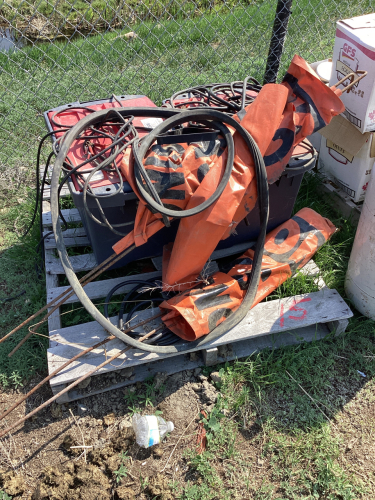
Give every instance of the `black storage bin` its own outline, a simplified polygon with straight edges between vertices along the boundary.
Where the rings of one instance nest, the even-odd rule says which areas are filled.
[[[297,157],[291,158],[285,170],[279,180],[269,186],[269,219],[267,227],[267,233],[268,233],[291,218],[294,206],[303,177],[304,173],[314,168],[317,158],[317,154],[315,150],[313,154],[305,155],[303,159]],[[258,204],[257,200],[255,207],[241,223],[236,227],[236,233],[218,244],[217,249],[223,249],[247,241],[255,241],[259,235],[260,227],[260,221]]]
[[[315,166],[316,154],[315,149],[313,153],[307,153],[302,157],[292,157],[286,169],[278,181],[269,186],[269,196],[270,208],[267,232],[272,230],[290,218],[304,173]],[[86,213],[83,202],[83,194],[75,190],[74,183],[70,180],[68,184],[75,205],[79,212],[97,261],[99,264],[113,254],[112,246],[122,238],[115,234],[107,228],[99,225]],[[101,206],[108,221],[112,224],[130,223],[129,225],[118,229],[122,233],[130,232],[133,228],[138,204],[138,199],[128,183],[124,183],[123,192],[111,197],[100,199]],[[177,232],[179,220],[171,222],[171,227],[162,229],[150,238],[147,243],[135,249],[115,264],[112,268],[120,267],[132,261],[148,257],[154,257],[162,255],[164,245],[174,241]],[[236,245],[256,240],[260,230],[260,225],[258,205],[247,215],[247,221],[243,220],[237,227],[235,233],[218,244],[217,250],[227,249]],[[91,212],[97,219],[102,220],[95,200],[87,195],[87,205]]]
[[[75,205],[78,210],[96,259],[98,264],[102,262],[113,254],[112,246],[123,238],[117,235],[109,229],[98,224],[88,215],[84,207],[83,198],[83,193],[76,190],[72,180],[69,179],[68,186]],[[138,204],[138,199],[128,183],[124,182],[124,187],[123,192],[110,197],[98,198],[106,218],[111,225],[128,223],[128,225],[116,228],[119,232],[124,233],[133,231]],[[170,228],[163,228],[149,239],[147,243],[138,247],[116,263],[111,269],[117,268],[135,260],[162,255],[163,246],[173,241],[176,235],[179,221],[172,221]],[[94,217],[101,221],[102,219],[95,200],[87,194],[86,200],[87,206]]]

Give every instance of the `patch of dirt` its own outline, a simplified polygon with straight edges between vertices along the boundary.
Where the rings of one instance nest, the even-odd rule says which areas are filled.
[[[26,487],[24,480],[20,475],[16,475],[14,471],[10,471],[8,472],[4,471],[0,471],[0,487],[8,493],[8,494],[13,496],[20,495],[25,491]]]
[[[27,422],[16,432],[2,441],[0,449],[0,463],[4,466],[0,478],[3,490],[17,499],[38,500],[79,500],[114,499],[125,500],[157,498],[167,500],[174,498],[168,485],[172,481],[183,481],[189,468],[183,457],[185,449],[196,446],[196,435],[199,412],[203,409],[210,410],[217,398],[217,390],[201,373],[199,369],[179,373],[169,377],[161,373],[156,375],[153,381],[155,388],[164,391],[157,394],[154,407],[147,407],[143,413],[152,414],[158,409],[163,412],[162,417],[173,422],[175,429],[161,444],[148,449],[142,449],[135,442],[130,415],[124,396],[129,390],[137,395],[143,394],[145,388],[141,383],[122,389],[107,392],[72,403],[49,407]],[[50,389],[46,386],[15,410],[3,423],[2,427],[29,412],[51,396]],[[9,391],[2,394],[0,401],[0,414],[22,395],[16,391]],[[24,389],[25,393],[38,383],[40,379],[36,379]],[[93,377],[89,385],[95,390],[97,377]],[[69,410],[76,416],[76,422],[72,417]],[[113,474],[120,470],[124,473],[119,475]],[[91,448],[83,448],[83,436],[85,445]]]
[[[58,500],[68,499],[106,500],[111,500],[110,487],[110,482],[107,476],[97,467],[91,464],[74,464],[70,463],[61,469],[54,467],[49,467],[44,471],[42,480],[38,484],[32,496],[32,500],[48,500],[52,498]]]
[[[375,498],[375,444],[373,435],[375,426],[375,381],[372,380],[347,404],[342,412],[337,416],[336,421],[337,427],[335,433],[343,440],[342,451],[338,460],[343,469],[346,470],[349,476],[353,475],[367,487],[368,491],[366,498]]]
[[[146,489],[146,492],[151,495],[152,499],[156,497],[162,500],[173,500],[173,497],[171,493],[167,478],[161,474],[157,474],[157,475],[151,478],[149,483]]]
[[[133,490],[125,486],[119,486],[119,487],[115,489],[115,498],[116,496],[118,500],[135,500],[135,494]]]

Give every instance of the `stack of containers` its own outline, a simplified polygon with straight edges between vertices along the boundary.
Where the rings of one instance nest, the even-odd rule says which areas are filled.
[[[320,131],[321,139],[318,169],[324,174],[333,180],[355,202],[363,201],[375,159],[375,19],[375,13],[366,15],[337,22],[335,42],[332,60],[332,71],[329,86],[333,85],[350,73],[361,71],[367,71],[367,76],[342,95],[341,98],[346,108],[344,114],[334,118],[329,125]],[[344,84],[350,84],[349,78]]]

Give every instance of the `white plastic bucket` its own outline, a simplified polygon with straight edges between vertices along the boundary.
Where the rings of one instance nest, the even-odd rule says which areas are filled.
[[[367,317],[375,320],[375,170],[373,168],[367,190],[351,254],[345,281],[345,289],[347,295],[357,310]]]

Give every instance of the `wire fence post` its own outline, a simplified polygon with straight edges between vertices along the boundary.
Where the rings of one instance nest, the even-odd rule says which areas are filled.
[[[278,0],[271,39],[264,79],[264,83],[275,83],[276,81],[280,65],[285,40],[288,28],[288,24],[291,13],[292,0]]]

